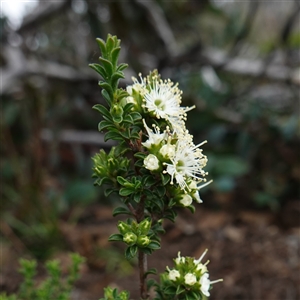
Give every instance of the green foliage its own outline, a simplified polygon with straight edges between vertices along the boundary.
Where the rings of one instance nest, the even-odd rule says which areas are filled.
[[[130,295],[128,291],[123,291],[119,293],[118,294],[118,290],[116,288],[114,289],[108,287],[104,289],[104,298],[98,299],[101,300],[129,300],[129,297]]]
[[[79,277],[79,266],[86,260],[77,253],[73,253],[70,255],[72,263],[66,277],[62,277],[60,263],[58,260],[54,260],[46,262],[45,267],[49,276],[45,280],[37,285],[34,279],[36,274],[37,264],[35,260],[20,259],[20,268],[19,272],[24,276],[24,280],[20,287],[19,292],[15,295],[6,296],[6,294],[0,295],[0,300],[42,300],[40,299],[47,300],[69,300],[71,292],[75,282]]]

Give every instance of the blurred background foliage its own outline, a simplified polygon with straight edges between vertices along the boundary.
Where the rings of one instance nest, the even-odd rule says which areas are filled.
[[[299,3],[295,1],[283,2],[194,1],[190,0],[176,1],[148,0],[116,1],[64,0],[58,1],[40,1],[25,17],[18,28],[3,15],[1,19],[1,125],[1,228],[3,237],[11,239],[41,259],[47,258],[55,249],[67,247],[60,230],[61,222],[84,222],[86,208],[98,204],[109,205],[114,199],[106,199],[100,189],[93,186],[91,177],[92,155],[101,148],[109,149],[112,144],[103,142],[103,134],[96,132],[100,116],[90,108],[95,104],[103,102],[94,72],[87,67],[89,63],[96,62],[99,55],[95,37],[105,38],[108,33],[117,35],[122,41],[121,61],[130,65],[122,84],[124,88],[140,71],[144,75],[156,67],[163,76],[177,82],[183,91],[183,106],[196,104],[197,108],[188,114],[188,125],[197,142],[209,140],[203,151],[209,158],[207,169],[214,183],[202,191],[205,206],[214,209],[248,208],[253,209],[270,209],[277,213],[291,201],[299,200],[300,163],[299,158],[299,68],[300,64]]]

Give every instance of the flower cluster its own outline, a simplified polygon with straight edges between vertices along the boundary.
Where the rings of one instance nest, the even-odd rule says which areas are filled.
[[[117,192],[121,198],[123,205],[114,209],[113,216],[124,214],[131,216],[124,221],[119,221],[118,226],[119,233],[110,235],[109,241],[119,241],[126,244],[125,257],[130,260],[138,255],[138,262],[140,278],[140,293],[141,299],[149,299],[148,291],[151,287],[155,287],[155,300],[203,300],[210,295],[211,284],[222,280],[210,281],[207,266],[208,262],[202,265],[201,261],[206,252],[197,260],[190,257],[181,257],[179,252],[174,268],[167,268],[161,276],[160,284],[151,278],[146,284],[147,275],[156,273],[155,269],[147,269],[147,255],[160,248],[160,233],[165,233],[162,224],[164,219],[168,219],[174,222],[177,214],[174,205],[186,207],[194,211],[193,200],[201,204],[199,190],[210,183],[205,180],[207,173],[204,169],[207,163],[207,158],[202,152],[201,146],[206,143],[194,144],[193,137],[186,128],[187,113],[195,106],[187,107],[181,106],[182,91],[170,80],[162,80],[156,70],[144,78],[140,75],[140,79],[133,78],[133,84],[126,87],[126,91],[118,87],[119,80],[125,77],[123,71],[128,66],[123,63],[118,65],[118,58],[120,51],[120,40],[115,36],[108,35],[107,40],[97,39],[102,55],[99,59],[100,63],[89,65],[104,79],[98,83],[102,90],[102,95],[108,105],[96,104],[93,108],[101,114],[102,119],[98,126],[99,131],[105,131],[104,141],[113,140],[119,142],[108,154],[102,150],[94,156],[94,169],[95,184],[101,186],[106,184],[105,195]],[[108,288],[105,292],[104,299],[125,300],[129,298],[129,294]]]
[[[160,243],[155,236],[151,227],[151,219],[147,218],[139,223],[131,219],[127,219],[127,222],[119,221],[118,227],[120,234],[114,234],[110,236],[109,241],[123,241],[128,246],[125,252],[126,257],[129,259],[134,257],[138,249],[142,249],[142,251],[148,254],[151,254],[153,250],[156,250],[160,248]],[[156,227],[161,225],[161,221],[157,223]]]
[[[135,77],[133,80],[134,84],[127,87],[128,96],[126,101],[134,104],[134,109],[138,111],[148,119],[152,123],[151,127],[143,118],[143,124],[147,134],[147,138],[142,144],[147,150],[148,155],[144,158],[144,167],[154,173],[161,173],[170,175],[170,183],[173,187],[173,196],[177,195],[177,204],[184,206],[191,206],[193,199],[200,204],[202,201],[199,195],[199,190],[211,182],[206,182],[205,176],[208,174],[203,170],[207,163],[207,158],[202,152],[200,148],[206,141],[196,145],[193,142],[193,137],[185,127],[186,113],[195,107],[180,107],[182,91],[178,90],[178,85],[169,80],[162,81],[155,71],[145,78],[140,77],[140,83]],[[204,181],[204,184],[199,184]]]
[[[202,299],[203,295],[209,297],[210,295],[209,290],[211,289],[211,285],[217,282],[223,281],[223,279],[213,280],[215,281],[210,281],[207,267],[208,261],[204,264],[201,262],[203,258],[207,251],[206,249],[199,259],[195,259],[191,257],[181,257],[179,251],[178,256],[175,260],[174,258],[175,267],[171,270],[168,266],[166,273],[162,276],[164,289],[166,291],[172,289],[176,290],[178,295],[186,293],[190,293],[198,297],[197,299]]]

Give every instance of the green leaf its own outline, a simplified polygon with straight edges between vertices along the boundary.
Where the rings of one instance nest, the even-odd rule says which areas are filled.
[[[170,295],[174,295],[175,297],[176,293],[176,288],[174,287],[169,286],[163,290],[164,294]]]
[[[102,89],[101,93],[104,98],[107,102],[109,106],[110,106],[113,99],[108,93],[105,89]]]
[[[123,241],[123,235],[119,234],[112,234],[108,239],[108,241]]]
[[[156,198],[151,199],[151,202],[157,206],[160,210],[161,211],[163,211],[164,207],[164,200],[160,198],[154,197]]]
[[[134,245],[129,247],[130,249],[130,253],[131,257],[134,257],[136,254],[138,249],[137,245]]]
[[[126,123],[130,124],[134,124],[134,120],[133,119],[130,115],[126,115],[123,119],[123,122]]]
[[[108,120],[112,121],[111,115],[109,111],[108,112],[107,108],[100,104],[97,104],[92,107],[93,109],[99,111],[97,112],[101,112],[99,113]]]
[[[106,47],[107,53],[111,53],[114,47],[116,38],[117,37],[109,35],[106,42]]]
[[[195,213],[195,207],[193,205],[189,205],[187,208],[193,213]]]
[[[101,50],[102,55],[105,56],[106,56],[107,51],[106,50],[106,44],[104,40],[100,38],[97,38],[96,41],[98,45]]]
[[[137,203],[139,203],[141,198],[141,194],[142,193],[138,192],[134,194],[133,200]]]
[[[105,69],[106,72],[108,77],[110,78],[112,76],[113,72],[113,67],[112,63],[108,60],[102,57],[99,58],[99,59]]]
[[[155,241],[151,241],[149,245],[146,247],[154,250],[156,250],[161,248],[161,247],[159,242]]]
[[[178,295],[186,291],[186,290],[182,285],[178,285],[176,291],[176,295]]]
[[[202,298],[200,293],[196,293],[192,291],[191,291],[185,295],[185,299],[188,300],[201,300]]]
[[[152,254],[153,252],[153,250],[147,247],[148,248],[140,248],[141,251],[148,255]]]
[[[137,112],[134,112],[130,113],[131,116],[134,121],[141,120],[142,118],[141,114]]]
[[[129,140],[130,138],[130,133],[128,128],[126,131],[120,131],[120,133],[123,137],[125,139]]]
[[[115,132],[109,131],[111,132],[107,132],[104,137],[104,140],[105,142],[111,139],[112,140],[114,140],[123,141],[123,137],[117,132]]]
[[[124,78],[126,77],[122,74],[124,73],[116,72],[118,73],[114,73],[111,77],[111,85],[115,91],[116,87],[117,88],[119,80],[123,78]]]
[[[122,115],[118,115],[120,116],[113,116],[113,120],[114,122],[119,124],[120,123],[124,120],[123,119]]]
[[[127,183],[129,182],[121,176],[117,176],[117,182],[121,185],[123,186]]]
[[[161,177],[163,185],[167,185],[168,184],[170,180],[170,176],[167,174],[165,174],[165,175],[161,173]]]
[[[105,128],[106,129],[114,128],[114,124],[113,123],[109,121],[104,120],[102,121],[98,124],[98,131],[102,132]]]
[[[157,188],[156,186],[156,191],[158,195],[160,198],[164,197],[166,192],[166,188],[162,186],[158,186]]]
[[[125,188],[121,188],[119,192],[120,196],[124,196],[125,197],[135,192],[134,191],[133,189]]]
[[[108,184],[112,183],[111,179],[108,177],[105,177],[97,179],[94,183],[100,186],[104,184]]]
[[[105,197],[107,197],[114,192],[118,191],[117,190],[112,188],[107,188],[104,192]]]
[[[117,67],[117,71],[122,71],[128,67],[128,64],[124,63],[122,63]]]
[[[138,152],[134,154],[134,157],[138,158],[143,159],[147,156],[147,154],[143,152]]]
[[[149,187],[155,184],[156,183],[156,179],[152,176],[150,175],[142,178],[144,179],[143,185],[146,185],[144,186]]]
[[[119,55],[121,49],[120,47],[116,47],[116,48],[112,50],[111,55],[111,60],[114,66],[116,66],[118,61]]]
[[[114,209],[112,214],[114,217],[118,215],[123,214],[132,215],[132,214],[127,208],[123,207],[118,207]]]
[[[106,70],[101,65],[97,64],[93,63],[95,64],[89,64],[89,68],[90,67],[96,71],[97,73],[101,75],[104,80],[107,80],[108,79],[107,76]]]
[[[146,273],[145,271],[144,278],[145,278],[149,275],[151,274],[156,275],[157,273],[157,269],[156,268],[153,268],[149,269]]]
[[[139,140],[140,138],[140,137],[139,133],[135,132],[131,132],[131,139],[134,139]]]
[[[173,209],[169,209],[164,215],[163,217],[166,219],[167,219],[173,222],[174,223],[175,221],[175,217],[176,219],[177,214]]]
[[[100,80],[99,85],[100,87],[106,90],[106,91],[108,95],[109,99],[113,99],[113,91],[111,86],[109,86],[111,85],[105,82],[101,81]]]
[[[152,278],[148,280],[147,281],[147,286],[148,290],[152,287],[156,285],[156,281]]]
[[[128,260],[132,259],[134,256],[132,256],[131,251],[131,247],[128,247],[125,251],[125,258]]]

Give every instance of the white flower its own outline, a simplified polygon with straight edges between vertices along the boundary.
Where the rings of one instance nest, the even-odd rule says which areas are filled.
[[[176,281],[176,279],[180,277],[180,274],[178,270],[172,269],[174,270],[169,270],[168,278],[172,281]]]
[[[166,135],[164,131],[164,133],[160,133],[160,131],[158,127],[154,127],[154,128],[156,132],[153,132],[147,125],[144,119],[143,120],[144,126],[147,132],[148,136],[148,140],[141,144],[148,149],[152,147],[154,145],[158,145],[164,140]]]
[[[126,99],[127,103],[131,103],[136,104],[136,100],[131,96],[130,96],[126,97]]]
[[[181,96],[182,92],[177,87],[177,85],[173,86],[174,84],[170,81],[162,81],[155,77],[152,82],[150,87],[150,91],[149,91],[144,95],[145,101],[145,106],[149,111],[154,113],[158,119],[161,118],[167,119],[170,116],[179,116],[181,113],[180,102],[181,104]]]
[[[141,79],[143,83],[147,88],[145,93],[141,93],[144,98],[144,107],[151,113],[153,113],[156,117],[158,119],[162,118],[168,121],[172,125],[172,129],[177,132],[182,130],[184,128],[184,121],[182,121],[186,119],[186,112],[194,108],[195,107],[180,107],[182,91],[178,89],[178,84],[174,84],[172,81],[168,80],[162,81],[164,80],[159,79],[157,75],[143,79]]]
[[[194,191],[192,195],[195,200],[199,203],[203,203],[203,202],[200,197],[199,190],[213,182],[213,180],[211,180],[207,182],[199,186],[198,187],[195,181],[192,181],[190,185],[189,186],[190,189]],[[196,189],[198,190],[195,190]]]
[[[178,257],[175,259],[175,263],[178,265],[182,263],[185,263],[185,257],[181,257],[180,253],[181,255],[181,252],[178,252]]]
[[[200,258],[196,260],[195,258],[194,260],[194,264],[197,265],[196,269],[202,273],[206,273],[208,271],[206,266],[209,262],[209,260],[204,264],[201,263],[202,260],[206,253],[207,253],[208,249],[206,249],[200,257]]]
[[[141,76],[141,74],[139,74],[141,81],[141,83],[139,82],[138,81],[136,78],[132,77],[132,79],[134,83],[133,85],[127,86],[126,91],[127,89],[128,94],[131,95],[133,94],[133,90],[141,94],[143,94],[147,91],[145,85],[145,83]]]
[[[200,282],[201,288],[200,286],[201,291],[205,296],[209,297],[210,295],[209,290],[211,282],[210,281],[208,277],[210,276],[208,275],[210,274],[206,273],[200,278],[199,284]]]
[[[202,273],[202,274],[208,272],[208,270],[205,264],[199,263],[196,268],[196,269]]]
[[[190,195],[186,194],[184,194],[181,199],[180,202],[182,205],[186,207],[187,206],[191,205],[192,201],[192,197]]]
[[[165,172],[171,175],[171,184],[173,184],[175,178],[177,182],[182,190],[189,191],[190,189],[186,181],[189,179],[201,181],[205,179],[201,178],[207,174],[203,169],[207,162],[206,156],[202,154],[202,150],[198,148],[207,141],[205,141],[195,147],[191,141],[191,137],[188,133],[184,136],[181,136],[178,140],[176,144],[176,149],[174,157],[170,159],[172,163],[165,163],[167,167]]]
[[[155,155],[151,154],[149,154],[144,160],[144,162],[145,168],[151,171],[153,171],[159,169],[160,165],[159,167],[159,161]]]
[[[168,144],[163,145],[159,151],[165,158],[173,158],[175,155],[175,149],[176,151],[175,145],[172,145],[168,143]]]
[[[196,276],[195,275],[191,273],[187,273],[184,278],[185,280],[185,284],[192,286],[193,285],[197,282]]]
[[[196,202],[201,203],[203,202],[200,197],[197,184],[193,179],[189,185],[189,189],[191,190],[195,190],[194,191],[192,195],[193,197],[196,201]]]
[[[205,255],[207,253],[208,249],[205,249],[205,250],[202,255],[201,255],[199,259],[195,260],[194,261],[194,262],[196,265],[200,263]]]

